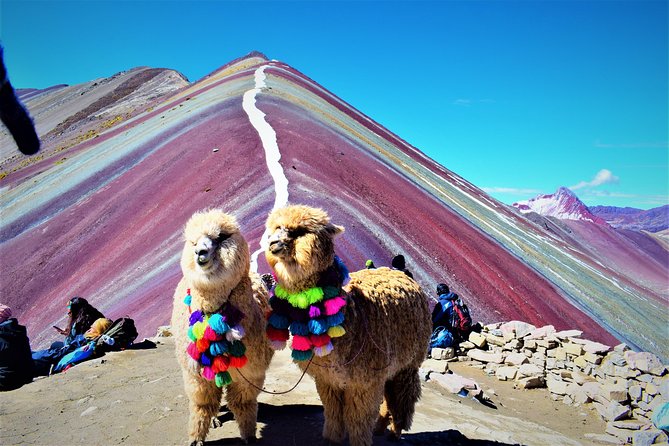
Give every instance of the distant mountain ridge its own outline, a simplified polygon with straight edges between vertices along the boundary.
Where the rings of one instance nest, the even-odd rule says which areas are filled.
[[[619,229],[638,230],[644,230],[653,233],[659,232],[669,228],[669,204],[646,210],[627,207],[622,208],[613,206],[595,206],[589,207],[590,211],[595,215],[607,221],[613,227]]]
[[[553,194],[544,194],[524,201],[520,201],[512,204],[522,213],[535,212],[543,216],[547,216],[567,220],[574,220],[587,221],[603,225],[608,224],[604,219],[592,213],[588,207],[569,189],[565,187],[561,187]]]

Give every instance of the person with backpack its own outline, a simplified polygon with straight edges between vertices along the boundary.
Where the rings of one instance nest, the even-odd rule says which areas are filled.
[[[454,346],[467,339],[472,328],[472,320],[468,308],[457,294],[450,291],[449,287],[444,283],[440,283],[437,287],[436,292],[439,297],[432,313],[433,334],[430,344],[430,348],[438,347],[443,348]]]
[[[44,350],[32,351],[32,357],[35,365],[34,370],[36,376],[48,375],[51,371],[51,367],[56,365],[63,357],[88,343],[87,339],[84,336],[96,320],[105,317],[102,313],[94,307],[85,299],[81,297],[74,297],[69,300],[67,305],[68,313],[68,322],[67,329],[62,329],[55,326],[53,328],[62,335],[66,336],[64,341],[57,341],[52,343],[49,349]]]

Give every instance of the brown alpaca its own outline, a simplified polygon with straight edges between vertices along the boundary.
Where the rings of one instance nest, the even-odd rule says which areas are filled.
[[[241,368],[242,377],[236,367],[227,369],[233,382],[225,386],[227,403],[239,426],[241,438],[245,443],[255,440],[257,416],[257,397],[273,354],[264,332],[265,323],[264,314],[269,309],[267,292],[258,275],[249,276],[249,249],[235,219],[220,210],[211,210],[194,214],[185,226],[185,244],[181,260],[183,277],[176,288],[171,323],[175,338],[176,355],[182,370],[185,390],[189,400],[189,441],[191,445],[202,445],[209,430],[213,418],[217,415],[221,405],[222,387],[218,387],[216,381],[203,378],[204,367],[189,354],[189,321],[192,311],[200,310],[207,315],[232,306],[244,313],[240,323],[244,331],[237,331],[237,335],[243,334],[241,341],[246,348],[247,363]],[[183,301],[190,288],[190,307]]]
[[[351,446],[368,446],[372,444],[372,432],[382,433],[389,424],[391,437],[399,439],[402,430],[410,428],[421,391],[418,369],[425,357],[430,339],[431,322],[427,298],[417,283],[402,272],[383,267],[351,273],[349,284],[343,287],[346,304],[343,308],[344,320],[341,325],[347,333],[331,337],[332,352],[313,350],[317,355],[308,360],[296,357],[296,331],[291,323],[293,359],[313,377],[324,408],[325,421],[323,431],[324,440],[336,443],[344,442],[347,432]],[[324,277],[332,277],[333,268],[339,271],[334,251],[334,237],[345,229],[331,223],[325,211],[304,206],[290,206],[273,211],[267,219],[267,228],[270,235],[266,258],[276,275],[277,283],[282,289],[277,288],[270,302],[274,311],[268,327],[268,335],[275,345],[281,344],[280,331],[272,326],[274,314],[278,314],[288,298],[276,297],[280,294],[294,296],[316,286],[325,290]],[[319,343],[318,337],[307,336]],[[325,308],[325,300],[320,303]]]

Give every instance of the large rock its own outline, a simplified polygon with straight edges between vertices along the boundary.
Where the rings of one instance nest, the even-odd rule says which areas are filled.
[[[528,389],[544,387],[545,385],[545,380],[543,376],[533,376],[527,377],[517,379],[517,387],[521,389]]]
[[[431,355],[432,359],[440,360],[444,360],[451,359],[455,356],[455,350],[451,347],[446,348],[432,348],[430,355]]]
[[[583,354],[583,346],[579,344],[573,343],[564,343],[563,342],[562,347],[568,355],[569,354],[576,356],[579,356]]]
[[[468,339],[470,343],[471,341],[476,347],[480,348],[484,348],[486,344],[486,340],[485,336],[479,333],[475,332],[471,332]]]
[[[463,389],[467,391],[477,389],[478,387],[477,383],[474,381],[456,374],[430,374],[430,380],[435,382],[445,389],[452,393],[456,394],[462,391]]]
[[[519,339],[524,337],[536,329],[534,325],[524,322],[520,321],[511,321],[501,325],[500,328],[503,333],[508,332],[515,332],[515,337]]]
[[[653,430],[645,430],[643,431],[637,431],[632,434],[632,446],[650,446],[654,444],[655,440],[661,432]]]
[[[511,353],[506,356],[505,361],[506,364],[517,366],[528,363],[529,361],[526,355],[522,353]]]
[[[508,366],[497,367],[495,374],[496,378],[504,381],[509,380],[513,380],[516,376],[518,371],[518,367]]]
[[[533,364],[522,364],[518,369],[518,378],[527,377],[544,377],[544,370],[541,368]]]
[[[661,376],[666,372],[666,368],[657,356],[648,352],[638,352],[628,351],[623,354],[629,367],[640,371],[644,373],[649,373],[657,376]]]
[[[476,349],[472,349],[467,352],[467,356],[475,360],[482,362],[488,363],[490,362],[498,364],[502,364],[504,361],[504,355],[500,353],[496,353],[488,352]]]
[[[605,408],[605,419],[608,421],[615,421],[623,419],[629,417],[630,413],[630,408],[619,403],[615,401],[611,401]]]
[[[559,395],[566,395],[568,392],[568,383],[560,379],[557,379],[553,377],[546,377],[546,386],[550,392]]]
[[[611,347],[607,345],[592,341],[579,338],[569,338],[569,341],[573,343],[580,344],[583,346],[583,351],[596,354],[604,354],[610,351]]]
[[[581,336],[583,332],[579,330],[565,330],[554,333],[554,336],[562,340],[573,337],[579,337]]]
[[[602,397],[609,401],[623,402],[628,400],[628,395],[627,388],[621,385],[606,384],[600,387],[599,393]]]
[[[487,342],[489,344],[495,345],[500,347],[506,344],[507,340],[505,340],[503,336],[498,336],[492,333],[485,333],[484,335]]]
[[[526,339],[542,339],[546,337],[555,333],[556,331],[553,325],[547,325],[536,329],[530,332],[526,337]]]

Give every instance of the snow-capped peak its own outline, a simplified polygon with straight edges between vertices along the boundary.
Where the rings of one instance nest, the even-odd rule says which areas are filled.
[[[561,219],[587,221],[599,224],[607,225],[605,220],[592,214],[586,205],[582,203],[576,195],[569,189],[565,187],[559,187],[557,191],[553,194],[539,195],[528,200],[513,203],[513,206],[520,210],[521,213],[535,212],[543,216],[549,216]]]

